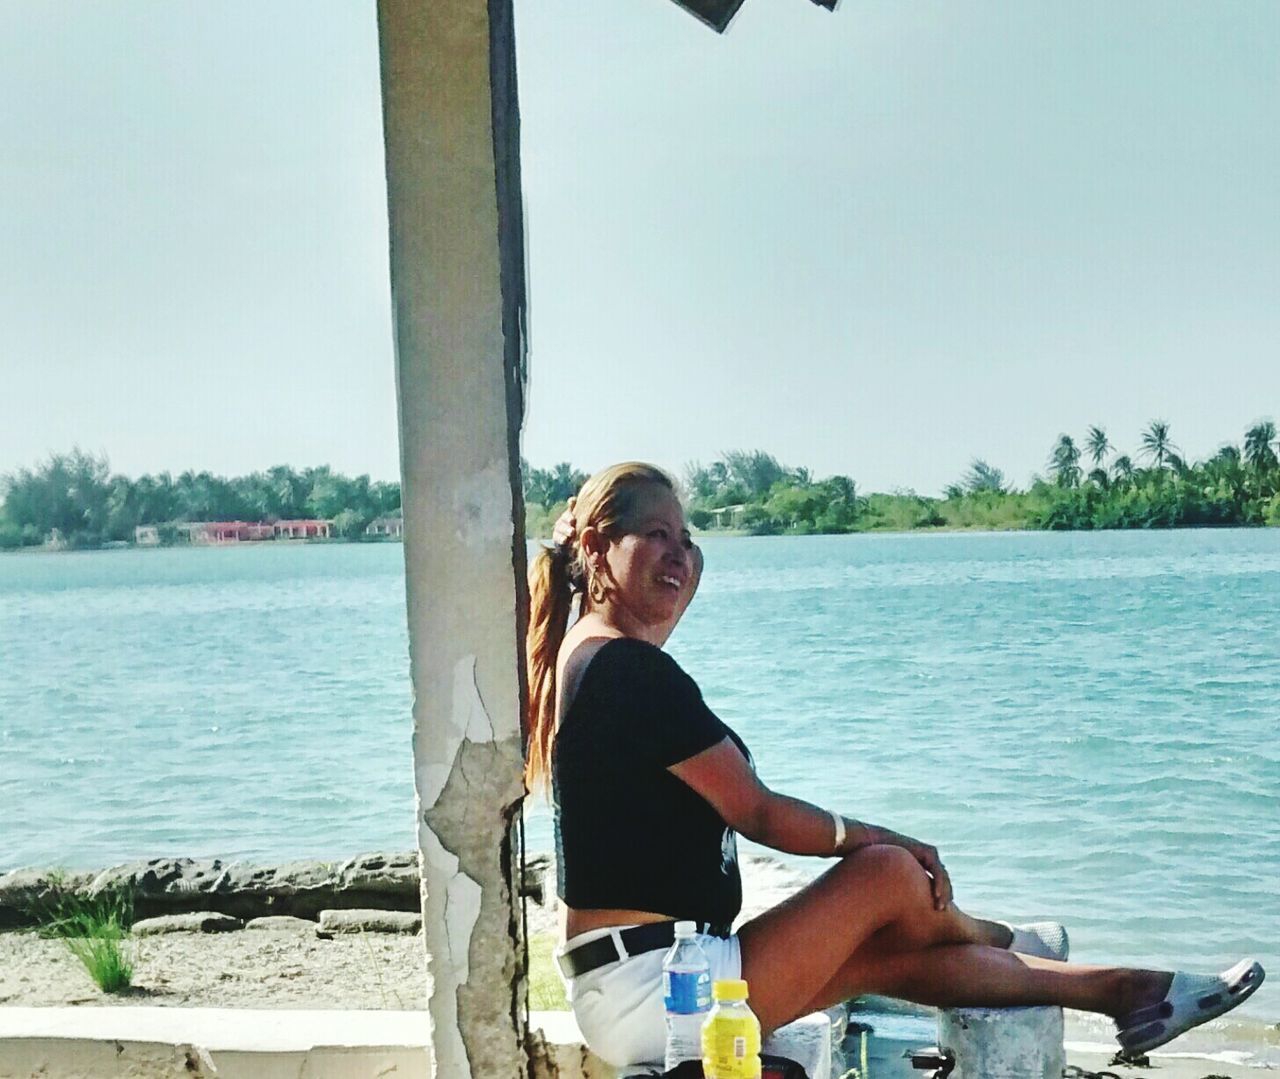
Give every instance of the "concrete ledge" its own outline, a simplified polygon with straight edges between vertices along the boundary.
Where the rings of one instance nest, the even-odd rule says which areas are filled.
[[[36,1075],[53,1079],[86,1079],[215,1076],[219,1079],[366,1079],[371,1076],[422,1079],[428,1074],[427,1033],[429,1020],[425,1012],[217,1009],[140,1007],[0,1008],[0,1079],[26,1079]]]
[[[424,1079],[428,1074],[428,1013],[424,1011],[266,1010],[246,1009],[137,1007],[0,1007],[0,1079],[171,1079],[370,1079]],[[585,1048],[571,1012],[543,1012],[530,1015],[531,1040],[541,1049],[534,1079],[615,1079],[616,1071]],[[800,1058],[815,1077],[830,1075],[830,1019],[819,1013],[780,1031],[765,1047]]]

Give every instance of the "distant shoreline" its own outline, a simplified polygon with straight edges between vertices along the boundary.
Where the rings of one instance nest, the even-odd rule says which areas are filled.
[[[768,539],[825,537],[949,535],[954,534],[1001,534],[1006,535],[1144,532],[1153,533],[1210,531],[1265,531],[1278,526],[1265,524],[1196,524],[1157,526],[1142,528],[1025,528],[986,526],[979,524],[943,524],[911,528],[889,527],[873,527],[842,532],[754,532],[742,529],[693,530],[693,539]],[[0,555],[109,553],[123,551],[215,550],[321,546],[373,546],[404,543],[400,537],[382,537],[352,540],[335,537],[324,539],[286,539],[211,543],[154,545],[117,542],[93,547],[54,546],[36,545],[0,550]],[[550,542],[550,535],[526,535],[526,542]]]

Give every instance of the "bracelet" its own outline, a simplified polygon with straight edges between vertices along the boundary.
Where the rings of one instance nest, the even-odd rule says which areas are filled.
[[[834,853],[839,854],[846,840],[846,831],[845,822],[843,816],[832,810],[828,810],[834,824],[835,836]]]

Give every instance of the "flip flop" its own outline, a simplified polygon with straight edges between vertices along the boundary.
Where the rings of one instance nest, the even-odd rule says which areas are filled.
[[[1169,991],[1160,1003],[1137,1010],[1117,1021],[1122,1057],[1138,1056],[1164,1044],[1191,1029],[1231,1010],[1248,998],[1264,982],[1265,970],[1255,959],[1247,958],[1221,974],[1214,976],[1175,973]]]
[[[1016,925],[1005,922],[998,923],[1011,930],[1013,938],[1007,950],[1025,955],[1064,962],[1069,955],[1069,940],[1065,927],[1058,923],[1046,921]]]

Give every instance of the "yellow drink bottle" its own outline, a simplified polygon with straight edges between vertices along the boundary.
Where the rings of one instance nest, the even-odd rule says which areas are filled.
[[[762,1072],[760,1055],[761,1043],[761,1028],[758,1020],[747,1004],[748,986],[745,980],[716,980],[712,988],[713,1007],[702,1028],[703,1068],[705,1079],[760,1079]]]

